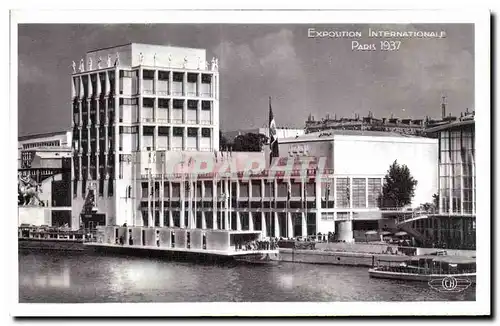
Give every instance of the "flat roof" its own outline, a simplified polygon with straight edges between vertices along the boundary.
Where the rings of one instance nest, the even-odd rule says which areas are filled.
[[[475,120],[471,119],[473,120],[468,120],[456,121],[448,123],[446,123],[433,127],[426,129],[425,132],[430,133],[459,127],[471,125],[475,125]]]
[[[425,139],[429,138],[420,136],[403,134],[394,132],[374,131],[350,130],[343,130],[333,129],[335,130],[330,130],[310,133],[304,134],[297,137],[291,137],[280,139],[278,141],[291,142],[301,140],[331,140],[335,136],[349,136],[382,137],[406,138]]]
[[[161,44],[142,43],[138,42],[130,42],[128,43],[111,46],[100,48],[95,49],[93,50],[87,51],[87,55],[89,53],[117,48],[132,45],[134,44],[152,46],[156,46],[174,48],[192,49],[199,50],[207,50],[203,48],[198,48],[181,46],[177,46]]]
[[[18,141],[22,141],[39,138],[48,137],[66,134],[70,130],[67,130],[63,131],[58,131],[42,133],[32,134],[22,136],[18,137]]]

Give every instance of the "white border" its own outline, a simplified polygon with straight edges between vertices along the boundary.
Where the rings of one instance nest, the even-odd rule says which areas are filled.
[[[412,302],[401,303],[397,302],[317,303],[197,303],[79,304],[66,305],[54,304],[18,304],[18,269],[16,232],[10,231],[17,228],[16,218],[17,214],[15,192],[8,190],[3,197],[8,203],[2,206],[9,209],[2,214],[8,221],[8,242],[5,247],[9,248],[10,311],[12,316],[158,316],[181,315],[185,316],[214,315],[264,316],[289,315],[297,316],[390,315],[482,315],[490,313],[490,147],[490,19],[489,12],[485,10],[423,11],[271,11],[137,11],[80,11],[38,11],[30,10],[11,13],[11,46],[10,105],[8,157],[17,157],[17,101],[17,23],[158,23],[162,22],[177,23],[289,23],[385,23],[475,23],[475,91],[476,127],[477,201],[477,251],[478,273],[475,302],[419,302],[418,307]],[[7,184],[15,184],[15,173],[9,174]],[[14,169],[13,159],[9,171]]]

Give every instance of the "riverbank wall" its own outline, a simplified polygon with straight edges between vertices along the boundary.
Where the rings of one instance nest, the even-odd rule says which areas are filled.
[[[283,248],[279,248],[281,261],[299,263],[322,264],[356,266],[360,266],[367,267],[388,265],[403,261],[414,255],[426,255],[434,253],[441,249],[431,248],[424,248],[402,247],[394,245],[379,243],[317,243],[314,250]],[[459,250],[445,249],[447,255],[454,256],[475,257],[476,253],[474,250]]]

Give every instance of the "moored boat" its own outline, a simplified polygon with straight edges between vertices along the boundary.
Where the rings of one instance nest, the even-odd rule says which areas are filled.
[[[369,277],[409,281],[418,281],[429,282],[442,280],[448,278],[464,283],[468,286],[476,283],[476,263],[475,258],[456,256],[430,255],[424,256],[417,256],[409,258],[399,263],[395,266],[391,265],[387,266],[380,266],[369,269]]]

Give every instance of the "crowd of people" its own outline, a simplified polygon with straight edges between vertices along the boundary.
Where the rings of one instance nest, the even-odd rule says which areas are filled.
[[[256,240],[244,242],[236,242],[235,245],[235,249],[238,250],[244,250],[248,251],[253,250],[276,250],[280,247],[278,247],[278,242],[277,238],[271,238],[268,240]]]

